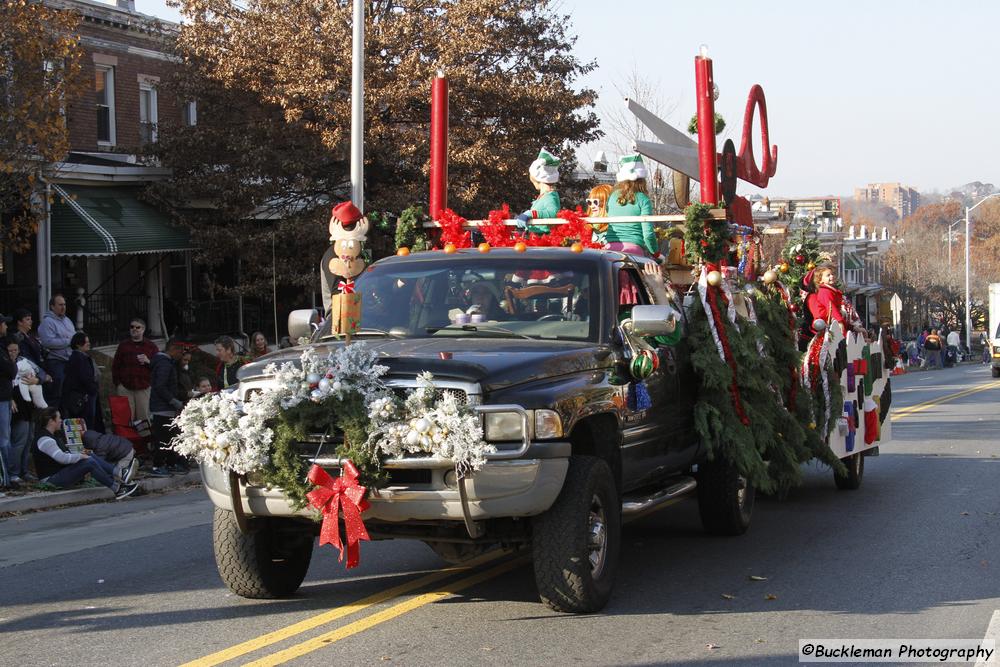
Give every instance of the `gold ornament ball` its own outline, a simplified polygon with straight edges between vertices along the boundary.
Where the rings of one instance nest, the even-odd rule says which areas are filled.
[[[809,262],[807,265],[807,269],[810,270],[812,270],[816,268],[816,264],[812,262]]]
[[[410,254],[410,250],[408,247],[402,246],[404,247],[399,247],[397,250],[397,256],[407,256]]]
[[[788,273],[790,266],[786,263],[782,263],[779,267],[779,271],[782,273]]]
[[[452,243],[447,243],[444,247],[444,252],[447,254],[453,254],[457,251],[457,247]]]
[[[774,270],[769,269],[763,273],[763,282],[768,285],[772,284],[777,281],[778,276]]]
[[[478,249],[480,253],[488,253],[492,247],[488,244],[490,243],[483,242],[478,245]]]
[[[514,251],[521,253],[526,252],[528,246],[522,241],[518,241],[514,246]]]
[[[712,271],[707,274],[706,279],[707,283],[711,286],[716,287],[720,286],[722,282],[722,274],[718,271]]]
[[[817,426],[818,425],[814,422],[810,422],[807,427],[811,430],[815,430]]]
[[[584,249],[582,244],[578,242],[574,242],[571,246],[570,248],[572,252],[577,253],[581,253]]]

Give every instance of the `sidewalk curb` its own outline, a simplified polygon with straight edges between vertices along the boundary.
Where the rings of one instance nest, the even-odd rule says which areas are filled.
[[[86,504],[113,500],[114,496],[110,489],[102,487],[50,492],[41,492],[25,496],[9,498],[0,498],[0,516],[8,514],[42,510],[71,505]],[[178,475],[166,478],[149,477],[138,480],[141,491],[145,493],[162,491],[192,484],[200,484],[201,476],[199,470],[194,470],[184,475]]]

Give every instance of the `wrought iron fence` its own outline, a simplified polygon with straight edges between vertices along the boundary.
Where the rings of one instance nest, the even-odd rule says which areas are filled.
[[[110,345],[118,342],[126,337],[129,320],[134,317],[148,319],[148,311],[149,299],[148,295],[101,293],[91,294],[82,308],[82,323],[80,316],[80,308],[72,298],[67,299],[71,315],[79,328],[87,332],[92,346]]]
[[[204,301],[193,301],[182,304],[183,323],[179,334],[188,337],[211,339],[222,334],[234,335],[240,332],[239,304],[237,299],[220,299]],[[261,303],[255,299],[244,299],[243,308],[243,333],[261,330],[267,331],[272,324],[270,310],[263,308]]]

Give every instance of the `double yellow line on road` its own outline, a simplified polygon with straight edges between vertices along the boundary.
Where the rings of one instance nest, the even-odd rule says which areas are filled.
[[[510,554],[506,551],[495,551],[458,566],[449,567],[374,594],[323,613],[184,664],[180,667],[212,667],[259,650],[330,623],[339,619],[425,587],[461,572],[465,572]],[[317,639],[297,645],[251,664],[278,664],[336,641],[440,598],[504,573],[526,562],[525,558],[513,558],[508,562],[479,574],[461,580],[440,590],[423,595],[385,610],[320,637],[328,638],[323,642],[304,651],[300,648],[307,644],[312,645]],[[331,640],[327,637],[354,627],[353,631]],[[390,615],[385,614],[404,605],[413,605]],[[271,659],[286,654],[290,656],[277,661]],[[412,604],[418,600],[423,600],[421,604]]]
[[[894,421],[916,414],[937,405],[952,401],[973,394],[991,389],[1000,388],[1000,381],[994,381],[958,392],[939,397],[922,402],[915,405],[903,408],[893,411],[891,418]]]

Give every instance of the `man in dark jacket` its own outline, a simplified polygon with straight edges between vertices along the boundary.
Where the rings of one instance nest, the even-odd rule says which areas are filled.
[[[5,352],[0,357],[0,455],[3,465],[0,469],[0,486],[17,485],[8,478],[8,471],[18,469],[12,460],[11,437],[11,404],[13,397],[13,382],[17,374],[16,366]],[[4,321],[0,315],[0,322]]]
[[[160,475],[175,473],[186,473],[188,469],[185,459],[168,448],[173,437],[176,433],[170,424],[183,407],[183,403],[177,398],[178,385],[177,362],[183,355],[183,345],[179,340],[171,338],[167,342],[165,350],[156,354],[151,361],[151,387],[149,403],[149,412],[151,416],[151,447],[153,459],[153,474]]]

